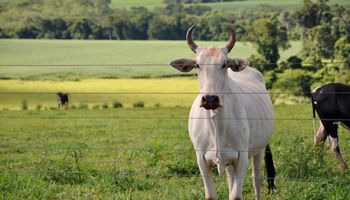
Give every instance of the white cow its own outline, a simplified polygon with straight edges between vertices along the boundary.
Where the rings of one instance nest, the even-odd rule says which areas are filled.
[[[267,149],[265,158],[268,176],[269,190],[274,190],[274,184],[275,170],[273,165],[272,156],[268,146],[268,142],[272,134],[274,123],[274,116],[272,102],[266,90],[262,74],[256,70],[248,66],[248,62],[242,59],[231,59],[226,56],[233,47],[235,43],[235,35],[234,31],[230,29],[231,34],[230,39],[226,47],[220,48],[209,47],[207,48],[199,48],[192,39],[192,32],[195,27],[195,25],[188,30],[186,37],[188,45],[196,54],[196,60],[186,59],[178,59],[171,62],[171,66],[183,72],[189,72],[194,68],[198,68],[199,94],[194,101],[189,116],[189,123],[188,127],[190,137],[196,151],[198,165],[204,182],[206,199],[209,200],[217,199],[217,195],[215,189],[210,169],[212,165],[216,165],[220,176],[226,172],[229,188],[229,200],[238,200],[242,199],[242,188],[248,164],[248,159],[252,157],[253,171],[252,176],[256,199],[260,199],[261,173],[261,165],[265,147]]]

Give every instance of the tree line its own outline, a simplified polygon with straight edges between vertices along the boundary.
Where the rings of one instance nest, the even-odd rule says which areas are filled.
[[[164,0],[166,6],[157,8],[151,11],[143,7],[135,7],[130,9],[110,8],[111,0],[10,0],[4,0],[0,2],[0,38],[7,38],[74,39],[114,39],[118,40],[135,39],[157,39],[178,40],[182,39],[187,28],[195,23],[201,27],[201,31],[197,31],[195,37],[204,40],[223,40],[228,36],[225,30],[228,25],[234,26],[238,34],[239,39],[246,34],[248,27],[252,25],[257,19],[275,16],[282,23],[287,25],[290,36],[295,39],[299,39],[299,35],[295,27],[295,23],[288,11],[282,11],[274,10],[265,6],[258,9],[254,12],[246,11],[234,12],[213,10],[209,7],[194,3],[184,4],[187,0]]]

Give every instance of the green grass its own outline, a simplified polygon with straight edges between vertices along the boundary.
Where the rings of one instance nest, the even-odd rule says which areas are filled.
[[[66,40],[12,40],[4,39],[0,41],[0,78],[37,80],[54,79],[79,80],[85,78],[111,78],[152,77],[177,76],[184,75],[170,67],[168,63],[173,59],[185,57],[190,58],[194,58],[193,54],[188,47],[185,41],[88,41]],[[239,57],[246,58],[255,52],[255,48],[251,44],[238,42],[233,50],[230,54],[231,57]],[[298,53],[301,47],[300,42],[291,42],[292,47],[282,53],[281,58],[282,60]],[[226,42],[197,41],[200,46],[223,46]],[[37,66],[39,65],[62,65],[60,66]],[[19,66],[21,65],[33,65],[31,66]],[[3,65],[12,65],[10,66],[1,66]]]
[[[0,199],[7,199],[193,199],[204,199],[204,190],[201,178],[199,177],[193,149],[187,133],[187,119],[189,108],[156,108],[90,110],[44,111],[0,111]],[[307,120],[277,120],[271,144],[277,172],[277,194],[267,195],[266,180],[263,181],[263,199],[348,199],[349,171],[341,172],[336,164],[335,159],[325,148],[321,155],[312,146],[312,131],[311,118],[310,105],[296,105],[292,106],[275,106],[276,119],[289,118],[301,118]],[[340,135],[340,144],[345,159],[349,164],[350,136],[341,128]],[[228,199],[226,178],[214,176],[220,199]],[[246,199],[253,199],[253,194],[249,169],[243,192]],[[182,177],[175,174],[186,175]]]
[[[145,7],[149,9],[153,9],[155,7],[160,6],[164,6],[163,1],[164,0],[112,0],[111,5],[111,7],[118,8],[126,8],[137,7],[141,6]]]
[[[249,10],[251,11],[262,5],[269,5],[275,8],[280,9],[289,9],[293,8],[300,7],[302,2],[301,0],[246,0],[242,1],[230,2],[208,3],[202,4],[208,6],[213,9],[226,10],[233,10],[235,11],[240,10]],[[145,1],[141,0],[112,0],[111,6],[121,8],[129,8],[133,7],[142,6],[149,8],[147,9],[152,9],[158,6],[164,6],[163,1],[161,0],[149,0]],[[346,6],[350,6],[350,2],[346,0],[330,0],[329,3],[330,5],[337,4]]]

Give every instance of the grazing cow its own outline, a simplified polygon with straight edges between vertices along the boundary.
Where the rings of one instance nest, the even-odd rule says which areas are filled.
[[[58,107],[59,109],[63,108],[67,109],[69,106],[69,102],[68,93],[66,93],[58,92],[57,95],[57,99]]]
[[[350,130],[350,86],[345,85],[340,83],[331,83],[317,88],[313,91],[312,98],[313,115],[314,133],[314,142],[315,146],[319,146],[321,141],[323,142],[329,135],[330,148],[332,152],[335,156],[339,162],[341,169],[344,170],[348,167],[347,166],[342,157],[339,146],[338,141],[338,125],[340,124],[347,129]],[[315,110],[320,118],[320,126],[318,131],[316,134],[315,123]]]
[[[219,175],[223,175],[226,171],[229,188],[229,196],[230,200],[238,200],[242,199],[242,188],[248,164],[248,160],[252,157],[252,169],[253,183],[256,199],[260,199],[261,174],[261,167],[264,150],[266,151],[266,155],[265,159],[267,162],[268,186],[270,191],[274,191],[274,183],[275,171],[272,159],[272,155],[269,149],[268,142],[272,134],[274,123],[274,116],[272,102],[266,90],[262,74],[256,70],[248,66],[248,62],[242,59],[232,59],[227,56],[235,44],[236,38],[233,30],[229,29],[231,35],[228,43],[225,47],[219,48],[212,47],[204,48],[198,47],[192,39],[192,35],[195,25],[188,29],[186,36],[187,42],[190,48],[196,55],[196,59],[178,59],[171,62],[171,66],[182,72],[188,72],[195,68],[198,68],[199,94],[193,102],[189,116],[189,123],[188,127],[190,137],[196,152],[197,161],[203,180],[205,188],[205,195],[207,200],[217,199],[217,195],[215,189],[210,169],[212,165],[216,165]]]

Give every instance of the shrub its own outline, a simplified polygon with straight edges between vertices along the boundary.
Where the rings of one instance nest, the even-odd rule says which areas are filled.
[[[21,109],[24,110],[28,110],[28,104],[26,100],[23,100],[21,104]]]
[[[138,107],[143,108],[144,106],[144,101],[137,101],[139,102],[135,102],[133,105],[133,107],[136,107],[134,108]]]
[[[52,110],[58,110],[58,108],[56,107],[50,107],[47,109]]]
[[[289,69],[284,72],[285,73],[278,74],[278,78],[274,85],[272,86],[276,89],[278,89],[285,92],[289,92],[296,96],[307,96],[309,95],[311,91],[310,87],[312,83],[312,77],[307,71],[299,69],[291,70],[293,69]]]
[[[108,103],[106,102],[105,101],[102,105],[103,110],[104,109],[108,109],[109,107]]]
[[[158,108],[162,106],[161,105],[160,103],[156,103],[155,105],[154,103],[154,107]]]
[[[95,104],[92,108],[93,109],[100,109],[100,105],[99,104]]]
[[[41,104],[37,104],[36,106],[36,110],[41,110],[42,109],[42,105]]]
[[[89,108],[87,103],[83,102],[82,101],[79,105],[79,109],[88,109]]]
[[[122,108],[123,106],[123,104],[119,101],[115,100],[113,103],[113,108]]]
[[[74,104],[70,106],[70,109],[77,109],[77,106]]]

